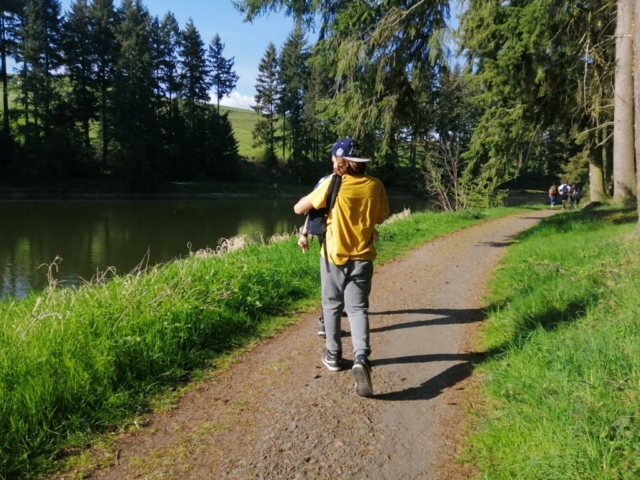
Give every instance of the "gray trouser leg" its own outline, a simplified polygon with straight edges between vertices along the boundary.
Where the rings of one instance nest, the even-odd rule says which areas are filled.
[[[348,314],[351,329],[352,341],[355,356],[370,354],[368,310],[373,270],[373,261],[367,261],[353,260],[342,266],[337,266],[329,262],[330,271],[326,272],[326,261],[321,257],[320,261],[322,292],[322,302],[326,334],[326,348],[333,353],[342,352],[341,334],[341,316],[343,309]]]

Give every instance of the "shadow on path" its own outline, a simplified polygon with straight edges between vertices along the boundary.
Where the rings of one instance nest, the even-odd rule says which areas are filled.
[[[513,241],[514,240],[506,240],[508,241],[496,242],[482,242],[477,245],[479,245],[492,247],[499,248],[503,248],[512,245]]]
[[[441,361],[463,361],[477,363],[483,359],[483,354],[479,353],[457,353],[453,354],[441,353],[439,354],[433,354],[415,355],[400,357],[371,360],[372,366],[379,366],[395,364],[423,363]]]
[[[427,400],[437,397],[446,389],[452,387],[472,374],[474,362],[468,360],[467,362],[459,363],[450,367],[416,387],[411,387],[403,390],[375,395],[375,399],[390,401]]]
[[[369,332],[373,333],[408,328],[417,328],[425,326],[461,324],[468,324],[482,321],[485,317],[482,309],[414,309],[412,310],[403,310],[376,312],[370,312],[368,316],[387,315],[419,314],[439,316],[438,318],[419,320],[379,327],[371,328]]]

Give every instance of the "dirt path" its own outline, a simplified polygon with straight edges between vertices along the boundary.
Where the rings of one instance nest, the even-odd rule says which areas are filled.
[[[147,428],[126,435],[113,446],[110,468],[92,473],[91,478],[114,479],[225,479],[420,479],[465,478],[465,471],[451,467],[464,414],[460,402],[473,365],[482,357],[469,350],[470,340],[483,317],[481,307],[487,281],[513,235],[552,213],[542,210],[486,222],[430,243],[397,260],[376,268],[371,299],[371,317],[374,399],[356,397],[350,371],[328,372],[320,362],[324,341],[315,335],[315,314],[306,316],[299,323],[253,349],[227,372],[186,395],[175,409],[152,417]],[[351,358],[350,339],[344,338],[345,358]],[[348,321],[343,321],[344,336],[348,338]]]

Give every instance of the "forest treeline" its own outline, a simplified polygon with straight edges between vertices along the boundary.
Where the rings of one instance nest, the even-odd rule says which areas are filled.
[[[238,147],[230,121],[210,100],[210,93],[218,100],[235,88],[238,77],[233,69],[233,58],[225,58],[223,40],[216,34],[207,49],[192,19],[182,29],[173,14],[167,13],[162,19],[152,16],[140,0],[126,0],[116,7],[112,0],[76,0],[63,16],[59,0],[15,0],[6,2],[0,20],[3,92],[2,173],[26,177],[110,175],[129,179],[135,188],[150,189],[161,179],[192,179],[204,176],[228,178],[234,176],[238,158]],[[12,57],[18,65],[16,74],[8,78],[7,57]]]
[[[451,5],[450,1],[398,0],[371,1],[235,0],[236,6],[248,21],[272,11],[283,11],[297,20],[304,28],[320,32],[308,64],[319,66],[331,80],[329,94],[321,104],[320,117],[335,120],[339,132],[354,132],[374,154],[377,165],[392,169],[405,162],[422,170],[427,191],[439,197],[444,207],[458,208],[487,201],[499,186],[508,185],[511,180],[531,178],[541,187],[561,179],[572,183],[589,184],[591,199],[599,201],[611,196],[618,202],[633,199],[636,192],[634,137],[640,115],[634,115],[633,57],[639,58],[640,29],[631,27],[640,17],[635,0],[534,0],[517,1],[472,0],[464,3],[456,32],[447,29]],[[449,51],[451,33],[455,36],[456,52]],[[640,74],[636,74],[636,92],[640,92]]]
[[[636,196],[635,145],[633,77],[634,21],[639,16],[633,0],[539,0],[511,1],[471,0],[465,4],[457,31],[450,30],[450,1],[394,0],[377,1],[232,0],[246,21],[279,9],[295,19],[296,26],[280,49],[270,43],[259,63],[254,110],[261,116],[254,132],[254,145],[263,149],[262,161],[271,169],[283,165],[302,178],[326,160],[331,142],[345,134],[358,139],[376,174],[391,186],[401,177],[421,186],[446,209],[491,203],[497,188],[517,182],[541,187],[560,179],[589,186],[592,201],[613,197],[619,203]],[[116,8],[111,0],[77,0],[63,17],[58,0],[12,0],[2,13],[2,56],[12,55],[20,67],[14,79],[19,109],[5,112],[5,139],[17,153],[4,167],[23,175],[63,172],[77,173],[88,167],[144,179],[149,174],[166,178],[232,175],[237,150],[229,123],[208,101],[211,88],[219,98],[233,89],[236,79],[232,64],[213,43],[207,53],[192,20],[181,30],[170,13],[161,20],[151,17],[140,0],[125,0]],[[215,71],[226,71],[217,81]]]

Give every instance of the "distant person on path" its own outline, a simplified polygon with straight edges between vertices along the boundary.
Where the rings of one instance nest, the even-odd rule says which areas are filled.
[[[373,396],[370,367],[368,357],[371,351],[370,344],[368,310],[374,260],[377,254],[374,243],[375,225],[382,223],[390,211],[386,191],[381,181],[365,174],[368,160],[358,157],[356,141],[345,137],[334,144],[332,150],[333,172],[343,177],[335,205],[328,217],[326,239],[328,259],[320,259],[322,294],[322,302],[326,333],[326,349],[322,357],[323,364],[331,371],[340,371],[342,361],[341,314],[344,308],[349,318],[355,360],[353,364],[352,373],[356,381],[355,388],[357,394],[366,397]],[[319,186],[294,206],[294,212],[304,214],[313,208],[319,209],[325,206],[330,181],[326,178]]]
[[[550,208],[554,208],[555,206],[558,193],[558,188],[554,182],[550,188],[548,193],[550,202]]]
[[[566,182],[562,181],[564,182],[559,186],[558,190],[559,192],[563,210],[566,209],[567,202],[569,195],[569,186]]]
[[[574,208],[579,208],[579,204],[582,197],[582,190],[580,186],[574,184],[572,188],[571,203],[571,207]]]

